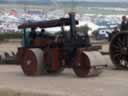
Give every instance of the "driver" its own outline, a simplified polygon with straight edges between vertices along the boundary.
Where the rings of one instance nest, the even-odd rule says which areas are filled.
[[[31,32],[30,32],[29,36],[31,39],[35,39],[36,37],[36,30],[35,32],[36,28],[31,28]]]
[[[39,35],[39,37],[44,38],[53,38],[53,36],[49,35],[51,34],[46,33],[44,29],[41,29],[41,31]]]
[[[40,31],[39,37],[45,37],[45,30],[43,29],[41,29],[41,33]]]

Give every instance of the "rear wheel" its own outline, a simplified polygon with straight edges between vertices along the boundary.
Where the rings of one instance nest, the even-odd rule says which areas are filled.
[[[110,57],[113,63],[117,68],[122,69],[123,68],[124,69],[128,69],[128,32],[123,32],[119,33],[113,37],[111,41],[109,50],[110,54]]]

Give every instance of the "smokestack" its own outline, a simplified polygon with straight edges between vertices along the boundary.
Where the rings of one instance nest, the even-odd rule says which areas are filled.
[[[70,39],[73,40],[75,39],[76,35],[76,27],[75,16],[75,12],[71,12],[69,13],[70,23]]]

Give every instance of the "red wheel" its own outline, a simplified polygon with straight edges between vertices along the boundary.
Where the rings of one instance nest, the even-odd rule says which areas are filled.
[[[86,77],[88,75],[90,67],[91,67],[90,64],[89,58],[85,55],[81,53],[78,53],[78,54],[75,59],[75,64],[74,62],[75,66],[73,69],[74,71],[78,77]],[[76,67],[76,65],[77,65],[77,66]]]
[[[102,61],[104,61],[101,54],[98,52],[93,51],[95,52],[91,51],[93,52],[87,52],[84,51],[80,52],[79,52],[75,59],[75,64],[74,62],[75,66],[73,69],[77,76],[80,77],[95,76],[99,75],[102,71],[100,67],[98,66],[102,66],[106,64]],[[101,59],[103,60],[100,60]]]
[[[27,75],[31,76],[42,75],[40,74],[44,73],[43,58],[43,51],[40,49],[36,49],[38,48],[34,49],[27,49],[24,54],[23,60],[21,65],[23,72]]]
[[[64,69],[62,65],[62,61],[61,57],[60,50],[59,48],[52,48],[48,50],[49,51],[45,53],[45,61],[47,65],[46,71],[48,72],[46,73],[53,74],[61,73]]]

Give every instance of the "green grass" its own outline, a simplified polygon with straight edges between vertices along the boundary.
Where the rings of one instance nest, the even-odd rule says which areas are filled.
[[[0,40],[13,39],[21,39],[22,37],[22,33],[18,32],[8,33],[10,32],[6,33],[0,33]]]

